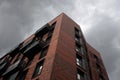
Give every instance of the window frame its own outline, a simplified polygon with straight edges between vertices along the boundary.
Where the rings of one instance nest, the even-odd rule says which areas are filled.
[[[40,61],[37,63],[33,73],[32,78],[34,78],[39,75],[41,74],[43,68],[44,62],[44,60],[43,60],[41,61]],[[37,71],[38,70],[40,71]]]

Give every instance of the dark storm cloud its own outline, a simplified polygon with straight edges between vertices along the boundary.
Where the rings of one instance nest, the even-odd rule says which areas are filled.
[[[29,35],[34,32],[47,22],[48,22],[62,12],[66,12],[68,16],[72,17],[74,21],[81,25],[81,27],[85,35],[87,41],[96,49],[101,53],[104,62],[108,73],[109,75],[110,80],[119,80],[120,69],[119,67],[120,61],[119,56],[120,58],[120,31],[119,33],[120,27],[120,22],[119,24],[120,18],[120,8],[119,10],[120,4],[119,6],[120,2],[119,0],[111,0],[107,1],[103,0],[74,0],[47,0],[0,0],[0,56],[4,54],[10,50],[8,49],[10,49],[20,42]]]
[[[3,54],[2,52],[7,49],[8,50],[14,46],[22,40],[23,40],[24,36],[25,36],[26,32],[30,30],[32,23],[33,22],[29,11],[31,10],[26,9],[25,3],[24,5],[23,3],[25,2],[19,2],[22,0],[3,0],[5,1],[1,1],[0,8],[0,53]]]
[[[58,15],[64,9],[69,9],[69,7],[71,7],[72,2],[71,2],[67,0],[66,1],[62,0],[59,3],[59,0],[54,1],[44,0],[38,1],[40,0],[0,0],[0,55],[4,54],[2,53],[6,51],[7,51],[17,44],[23,40],[26,35],[30,35],[28,34],[32,33],[43,25],[47,22],[49,21],[49,19],[54,17]],[[65,4],[69,4],[71,5],[66,5],[66,7],[64,6]],[[62,6],[64,7],[61,7]]]

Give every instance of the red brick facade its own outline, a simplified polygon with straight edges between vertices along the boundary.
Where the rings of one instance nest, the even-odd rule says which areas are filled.
[[[39,32],[39,30],[24,41],[14,50],[8,53],[0,59],[0,80],[47,80],[109,80],[104,66],[102,60],[102,59],[99,53],[87,43],[86,42],[83,35],[82,36],[82,32],[78,24],[77,24],[71,19],[63,13],[61,14],[51,21],[44,27]],[[17,64],[16,62],[18,61],[20,60],[22,61],[21,64]],[[6,62],[7,65],[5,67],[4,64]],[[12,69],[10,66],[14,65],[15,64]],[[38,40],[39,42],[40,43],[36,44]],[[29,41],[32,40],[31,42]],[[5,62],[4,62],[1,61],[5,61]],[[18,65],[20,66],[15,66]],[[4,66],[3,68],[1,67]],[[12,75],[12,79],[11,77]]]

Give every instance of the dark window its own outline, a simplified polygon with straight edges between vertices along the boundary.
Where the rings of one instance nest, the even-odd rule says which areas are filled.
[[[53,32],[56,25],[56,22],[54,22],[50,27],[50,32]]]
[[[47,40],[46,38],[46,43],[49,43],[51,41],[51,37],[53,36],[48,36]]]
[[[75,26],[75,32],[78,32],[79,34],[79,28],[78,30]]]
[[[43,41],[45,42],[47,38],[48,34],[48,31],[47,33],[43,35],[42,40]]]
[[[23,45],[20,49],[20,50],[22,53],[27,49],[28,49],[33,42],[35,40],[33,39],[35,38],[31,39],[25,43]]]
[[[94,54],[94,59],[97,64],[99,61],[98,57],[95,55]]]
[[[76,60],[77,65],[81,66],[82,68],[82,63],[83,63],[82,59],[83,58],[77,55]]]
[[[76,52],[83,54],[83,47],[78,44],[76,44]]]
[[[84,72],[83,72],[78,69],[77,72],[77,80],[84,80]]]
[[[76,27],[75,30],[75,38],[79,38],[78,39],[80,38],[79,31]]]
[[[43,66],[43,62],[45,61],[41,61],[38,63],[37,64],[33,74],[33,78],[40,74],[42,70]]]
[[[86,73],[85,73],[82,71],[78,69],[77,70],[77,80],[88,80]]]
[[[103,76],[99,75],[99,80],[104,80]]]
[[[79,38],[76,38],[75,36],[75,41],[78,42],[79,42]]]
[[[98,73],[101,75],[102,75],[102,73],[100,65],[96,64]]]
[[[48,23],[46,24],[38,30],[35,32],[36,37],[38,37],[42,38],[42,37],[45,33],[49,31],[49,27],[50,27]]]
[[[16,78],[19,72],[17,72],[15,73],[10,76],[9,77],[7,80],[16,80]]]
[[[48,46],[44,48],[43,48],[40,55],[40,58],[42,58],[46,56],[48,50]]]
[[[85,69],[86,67],[85,61],[81,56],[77,55],[76,56],[76,61],[77,65]]]
[[[79,41],[82,46],[83,42],[82,38],[79,39],[79,40]]]

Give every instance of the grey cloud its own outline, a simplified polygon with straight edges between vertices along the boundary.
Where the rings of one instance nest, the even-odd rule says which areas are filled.
[[[31,30],[33,21],[31,17],[28,9],[22,7],[26,7],[25,6],[16,2],[16,0],[9,0],[7,1],[3,1],[0,6],[0,52],[2,55],[3,53],[1,53],[1,52],[7,49],[8,50],[12,47],[19,43],[21,41],[22,41],[26,33],[27,32]],[[12,1],[14,2],[9,2]],[[21,0],[17,0],[19,1]]]
[[[93,22],[92,27],[88,32],[87,39],[89,43],[93,45],[98,51],[100,51],[104,60],[105,65],[109,75],[110,79],[112,79],[111,75],[112,76],[113,74],[112,73],[117,70],[119,69],[116,65],[117,63],[116,62],[120,60],[119,58],[120,56],[119,51],[120,53],[119,47],[118,49],[115,45],[114,39],[115,39],[119,40],[120,38],[119,39],[118,34],[120,34],[119,29],[120,31],[120,23],[117,21],[116,21],[113,19],[108,15],[102,15],[104,14],[97,16],[94,18],[94,24]],[[118,79],[113,79],[116,80]]]
[[[120,1],[118,0],[108,0],[110,1],[98,0],[99,1],[93,0],[89,1],[89,0],[63,0],[0,0],[0,56],[4,54],[10,49],[20,42],[26,37],[27,37],[38,29],[47,22],[48,22],[52,19],[58,15],[62,12],[68,13],[67,14],[67,15],[73,18],[75,22],[78,22],[78,24],[82,25],[83,32],[84,32],[88,42],[96,49],[100,52],[102,56],[108,73],[111,80],[119,80],[119,76],[118,73],[120,73],[119,65],[118,62],[120,61],[119,57],[120,57],[119,51],[120,52],[119,47],[120,49],[120,31],[119,33],[120,27],[119,29],[120,23],[119,24],[120,18],[119,5]],[[89,28],[85,30],[84,31],[85,28]],[[112,76],[115,74],[116,74],[116,76]]]
[[[55,2],[52,0],[53,1],[45,0],[40,0],[42,1],[36,0],[1,0],[0,3],[0,34],[1,39],[0,42],[0,54],[3,54],[4,50],[8,50],[10,49],[17,44],[23,40],[25,36],[30,34],[39,28],[47,22],[49,21],[49,19],[54,17],[58,15],[64,9],[66,9],[66,7],[63,6],[66,4],[73,4],[67,0],[65,1],[61,0],[61,4],[59,6],[59,1],[55,1]],[[70,5],[66,5],[68,9],[69,6],[70,8]],[[61,11],[59,11],[59,8],[61,8]],[[54,12],[54,16],[53,14]],[[64,7],[61,7],[62,6]]]

